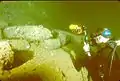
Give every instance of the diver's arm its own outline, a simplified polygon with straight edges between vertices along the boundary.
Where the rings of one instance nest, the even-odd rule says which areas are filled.
[[[84,33],[85,37],[84,40],[84,44],[83,48],[85,52],[85,54],[86,52],[88,56],[91,56],[90,51],[90,46],[88,40],[89,40],[88,37],[87,29],[84,25]]]
[[[116,46],[120,46],[120,40],[116,40],[115,43],[118,45]]]
[[[120,40],[110,40],[106,43],[113,49],[114,49],[116,45],[119,46],[120,46]]]

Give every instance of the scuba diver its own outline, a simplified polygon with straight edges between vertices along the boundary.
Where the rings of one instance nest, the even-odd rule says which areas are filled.
[[[84,43],[83,49],[85,53],[89,56],[91,56],[90,50],[91,52],[91,47],[90,46],[99,44],[103,43],[107,43],[111,38],[111,31],[110,30],[106,28],[102,29],[98,29],[96,33],[94,33],[91,35],[89,35],[87,31],[87,27],[81,25],[81,26],[76,25],[72,24],[69,26],[69,29],[74,33],[79,35],[84,34],[84,41],[83,39]]]
[[[110,54],[111,58],[110,56],[110,63],[107,65],[109,65],[108,69],[109,67],[109,76],[110,76],[112,65],[113,60],[117,46],[120,46],[120,40],[115,40],[113,39],[111,30],[107,28],[98,28],[98,29],[94,34],[93,32],[90,36],[87,31],[87,27],[83,26],[79,26],[77,25],[71,24],[69,27],[70,30],[74,33],[78,35],[82,35],[80,34],[84,35],[84,41],[83,39],[84,44],[83,49],[86,55],[87,54],[91,59],[92,55],[92,51],[93,53],[92,46],[95,47],[93,46],[99,47],[98,50],[100,47],[100,50],[97,52],[101,51],[101,50],[102,47],[104,51],[105,46],[107,46],[111,48],[112,50],[112,52]],[[100,75],[99,76],[101,77],[102,81],[104,81],[103,77],[104,79],[104,71],[102,71],[104,67],[104,65],[101,65],[99,66],[100,72],[99,71]]]
[[[94,45],[105,44],[109,45],[112,49],[113,48],[115,47],[115,43],[118,47],[120,44],[120,40],[115,41],[117,40],[113,40],[112,33],[110,30],[111,29],[105,28],[98,28],[98,29],[94,34],[93,32],[90,36],[87,31],[87,27],[81,25],[81,26],[76,25],[72,24],[69,26],[69,28],[73,33],[74,33],[78,35],[82,35],[81,34],[83,35],[84,33],[84,41],[83,39],[84,43],[83,49],[85,52],[85,54],[86,52],[88,56],[91,56],[90,51],[90,46]]]

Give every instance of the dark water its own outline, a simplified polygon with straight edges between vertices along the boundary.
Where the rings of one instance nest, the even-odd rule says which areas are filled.
[[[99,1],[95,2],[81,2],[83,1],[79,2],[59,2],[61,1],[55,2],[50,1],[48,2],[43,2],[45,1],[39,2],[24,2],[20,1],[22,2],[13,2],[15,3],[5,2],[2,4],[0,6],[1,16],[0,20],[4,20],[5,22],[9,22],[10,25],[19,24],[43,24],[47,27],[57,28],[61,29],[68,30],[68,25],[72,23],[81,24],[83,24],[88,27],[90,33],[91,32],[95,31],[98,27],[107,27],[111,28],[112,31],[115,36],[120,36],[117,32],[119,32],[119,30],[120,22],[119,24],[120,19],[120,15],[119,17],[120,11],[120,2],[116,2],[112,1],[106,2]]]
[[[43,2],[6,2],[0,3],[0,22],[1,20],[4,25],[15,25],[34,24],[42,24],[47,27],[50,28],[55,28],[64,30],[68,31],[68,28],[69,24],[73,23],[78,24],[83,24],[88,27],[88,29],[90,33],[95,31],[97,28],[102,27],[102,28],[107,27],[111,29],[114,36],[119,39],[120,36],[119,32],[120,28],[120,2],[111,2],[113,1],[105,2],[86,2],[88,1],[84,2],[59,2],[61,1],[55,2],[45,2],[41,1]],[[94,57],[94,58],[86,62],[88,68],[93,78],[93,81],[102,81],[98,74],[99,65],[102,64],[104,65],[105,75],[105,81],[120,81],[120,61],[118,60],[113,61],[113,65],[112,72],[110,77],[108,77],[108,59],[103,57]],[[3,26],[1,23],[0,26]]]

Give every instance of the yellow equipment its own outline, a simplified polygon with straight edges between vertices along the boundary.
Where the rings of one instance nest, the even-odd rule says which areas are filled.
[[[82,34],[83,32],[83,27],[81,26],[76,25],[72,24],[69,26],[69,28],[73,33],[78,34]]]

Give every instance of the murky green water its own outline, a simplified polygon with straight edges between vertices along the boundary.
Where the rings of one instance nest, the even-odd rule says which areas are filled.
[[[120,20],[120,2],[46,2],[25,2],[21,1],[23,2],[1,2],[0,5],[0,27],[9,25],[9,26],[13,25],[17,25],[34,24],[41,24],[49,28],[55,28],[64,30],[68,31],[68,28],[69,24],[73,23],[78,24],[83,24],[88,27],[90,33],[95,31],[97,28],[102,27],[107,27],[111,29],[114,36],[118,38],[118,40],[120,36],[119,32]],[[95,65],[94,63],[92,64]],[[94,59],[92,60],[94,61]]]
[[[111,28],[112,31],[115,36],[120,36],[118,33],[119,31],[120,22],[119,24],[120,19],[120,15],[119,17],[120,11],[120,3],[118,2],[58,2],[42,2],[27,2],[20,1],[22,2],[6,2],[0,3],[0,20],[5,22],[8,23],[10,24],[8,25],[31,24],[42,24],[49,28],[57,28],[61,29],[68,30],[68,25],[72,23],[81,24],[83,24],[88,27],[89,31],[91,32],[95,31],[96,28],[101,27],[107,27]]]

